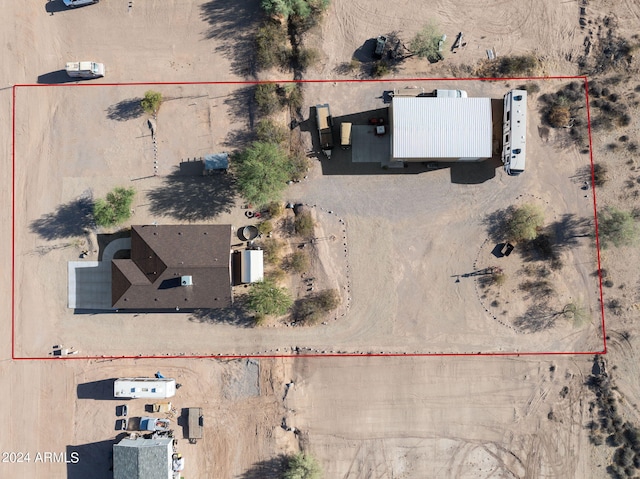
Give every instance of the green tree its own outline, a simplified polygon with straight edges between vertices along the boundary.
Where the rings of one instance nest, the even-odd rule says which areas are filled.
[[[612,244],[617,247],[625,245],[630,245],[635,242],[637,235],[637,225],[632,213],[611,208],[608,208],[599,212],[598,217],[598,233],[601,244],[605,248]]]
[[[536,238],[544,222],[544,216],[540,208],[535,205],[530,204],[526,204],[520,207],[512,209],[509,214],[506,220],[506,231],[507,239],[514,242],[525,240],[531,240]]]
[[[442,59],[442,54],[439,50],[439,43],[442,37],[436,23],[432,21],[425,25],[421,31],[416,34],[414,38],[410,41],[409,50],[411,53],[408,57],[414,56],[415,55],[421,58],[425,58],[431,62],[435,62]]]
[[[289,457],[287,467],[282,479],[319,479],[321,474],[321,469],[316,459],[301,452]]]
[[[285,18],[292,16],[296,16],[305,19],[314,13],[318,13],[324,10],[329,5],[329,0],[261,0],[261,6],[266,13],[270,15],[281,16]]]
[[[250,310],[262,315],[282,315],[286,313],[293,304],[293,300],[285,288],[280,288],[271,279],[266,279],[261,282],[254,283],[248,295],[247,301],[247,305]]]
[[[267,142],[256,141],[237,157],[237,163],[235,167],[235,174],[240,193],[248,202],[257,206],[261,206],[280,199],[282,193],[290,177],[291,171],[291,163],[287,155],[278,144]]]
[[[163,99],[161,93],[151,90],[145,92],[144,98],[141,101],[141,106],[146,113],[151,114],[155,114],[158,110]]]
[[[131,214],[131,205],[136,191],[132,188],[128,188],[118,187],[107,194],[105,199],[97,199],[93,208],[94,220],[97,226],[107,227],[119,224],[130,218]]]

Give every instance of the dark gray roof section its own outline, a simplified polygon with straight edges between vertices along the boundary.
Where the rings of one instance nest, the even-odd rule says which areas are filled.
[[[170,477],[171,469],[172,438],[145,439],[139,438],[135,439],[124,438],[121,442],[113,446],[113,475],[114,479],[166,479]]]
[[[232,305],[230,266],[231,225],[147,225],[131,227],[131,259],[117,259],[112,261],[112,304],[114,308],[143,310],[150,309],[194,309],[223,308]],[[181,280],[182,276],[191,276],[192,285],[182,286]]]

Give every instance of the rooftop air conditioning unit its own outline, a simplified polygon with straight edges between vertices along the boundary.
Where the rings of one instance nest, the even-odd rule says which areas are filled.
[[[192,280],[192,276],[181,276],[181,285],[184,286],[190,286],[193,284]]]

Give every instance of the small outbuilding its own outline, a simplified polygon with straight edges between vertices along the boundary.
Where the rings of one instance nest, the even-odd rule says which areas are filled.
[[[221,153],[209,154],[204,156],[204,175],[227,172],[229,164],[228,157],[228,153],[224,152],[225,153]]]
[[[113,479],[170,479],[174,478],[172,461],[173,451],[173,439],[169,437],[164,437],[152,439],[136,438],[125,438],[113,446]]]
[[[262,250],[244,250],[241,254],[241,283],[252,283],[262,281],[264,278],[264,259]]]

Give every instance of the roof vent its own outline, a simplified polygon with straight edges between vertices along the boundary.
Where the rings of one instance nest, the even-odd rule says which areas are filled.
[[[181,285],[184,286],[190,286],[193,284],[192,281],[192,276],[181,276]]]

